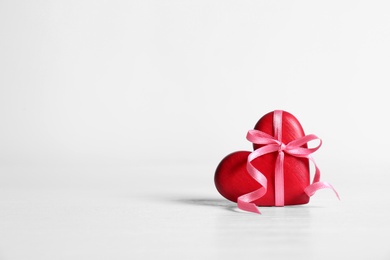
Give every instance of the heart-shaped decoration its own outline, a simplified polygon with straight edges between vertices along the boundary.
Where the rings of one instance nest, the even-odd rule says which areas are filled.
[[[263,186],[258,182],[248,173],[247,166],[248,156],[252,153],[248,151],[238,151],[228,155],[221,161],[216,169],[214,179],[217,190],[223,197],[234,202],[241,196],[249,193],[261,188]],[[305,193],[305,189],[310,185],[310,174],[309,161],[307,158],[297,157],[286,153],[284,156],[283,171],[284,169],[284,205],[290,205],[305,204],[309,202],[309,196]],[[253,160],[252,165],[266,177],[267,181],[266,193],[258,199],[252,202],[258,206],[275,206],[275,165],[277,160],[278,152],[274,152],[265,154]],[[305,136],[304,130],[298,120],[290,113],[284,111],[281,115],[281,143],[287,144],[294,140],[296,140]],[[274,112],[270,112],[262,117],[253,128],[275,137],[274,120]],[[255,144],[253,146],[255,150],[265,145]],[[308,148],[305,143],[301,147]]]

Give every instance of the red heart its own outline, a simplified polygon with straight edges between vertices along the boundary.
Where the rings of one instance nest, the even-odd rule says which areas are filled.
[[[245,194],[253,191],[261,187],[249,174],[246,169],[247,158],[250,153],[249,151],[239,151],[227,155],[219,164],[216,170],[214,179],[216,187],[220,194],[227,199],[236,202],[238,197]],[[310,183],[310,171],[308,159],[295,157],[285,154],[284,167],[284,194],[285,198],[284,205],[290,205],[305,204],[309,202],[309,196],[303,191]],[[258,206],[275,206],[275,190],[274,185],[275,165],[277,153],[275,152],[258,157],[252,162],[253,166],[263,173],[268,182],[267,192],[263,197],[253,202]],[[302,127],[298,120],[290,113],[283,111],[282,118],[282,142],[286,144],[305,135]],[[273,111],[262,117],[255,126],[255,129],[269,134],[274,136],[273,129]],[[254,144],[254,150],[262,146]]]

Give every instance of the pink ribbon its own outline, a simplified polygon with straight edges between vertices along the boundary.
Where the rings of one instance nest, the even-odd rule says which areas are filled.
[[[292,141],[287,144],[282,143],[282,115],[283,111],[279,110],[274,111],[273,124],[275,137],[261,131],[255,130],[249,130],[247,134],[247,139],[251,142],[256,144],[265,145],[253,151],[248,157],[247,162],[247,170],[251,177],[257,181],[262,187],[256,190],[243,195],[238,198],[237,202],[240,209],[251,212],[260,214],[260,212],[253,202],[266,194],[267,190],[267,179],[262,173],[253,166],[251,162],[257,158],[263,155],[274,152],[278,152],[275,168],[275,206],[284,206],[284,157],[285,153],[297,157],[306,158],[313,162],[315,167],[315,173],[312,184],[305,188],[304,192],[310,197],[319,189],[328,188],[332,189],[335,193],[338,199],[340,199],[338,194],[331,184],[324,182],[320,182],[320,171],[311,155],[311,154],[319,149],[322,144],[322,140],[313,134],[308,135]],[[313,140],[320,140],[319,144],[313,148],[306,148],[301,146]]]

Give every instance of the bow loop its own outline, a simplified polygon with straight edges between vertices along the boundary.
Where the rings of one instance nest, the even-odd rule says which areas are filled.
[[[278,140],[272,136],[264,132],[257,130],[249,130],[246,137],[248,141],[249,141],[255,144],[265,145],[272,144],[276,144],[280,145],[281,141]]]
[[[285,149],[284,151],[289,154],[298,157],[306,157],[306,158],[311,154],[318,150],[321,146],[322,144],[322,140],[316,136],[312,134],[311,135],[307,135],[298,139],[292,141],[287,144]],[[318,145],[312,148],[307,148],[302,146],[314,140],[319,140],[319,141]]]

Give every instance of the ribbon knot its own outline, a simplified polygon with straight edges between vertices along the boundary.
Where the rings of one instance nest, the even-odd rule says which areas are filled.
[[[319,149],[322,144],[322,140],[313,134],[302,137],[285,144],[282,141],[282,110],[275,110],[273,119],[274,137],[268,134],[258,130],[249,130],[247,134],[247,138],[251,143],[264,145],[254,151],[248,156],[247,163],[247,170],[251,177],[257,181],[262,187],[256,190],[240,196],[237,200],[238,206],[240,209],[256,213],[261,213],[253,202],[266,194],[267,190],[267,178],[250,163],[255,159],[263,155],[274,152],[278,152],[275,167],[275,206],[284,206],[284,157],[285,153],[297,157],[306,158],[313,162],[315,167],[315,173],[312,184],[305,188],[304,192],[310,197],[318,190],[324,188],[329,188],[333,190],[338,198],[340,199],[338,194],[330,184],[325,182],[320,182],[320,171],[311,155],[311,154]],[[307,143],[315,140],[319,140],[319,144],[312,148],[302,147]]]
[[[283,152],[286,148],[286,145],[285,144],[281,142],[278,150],[279,153]]]

